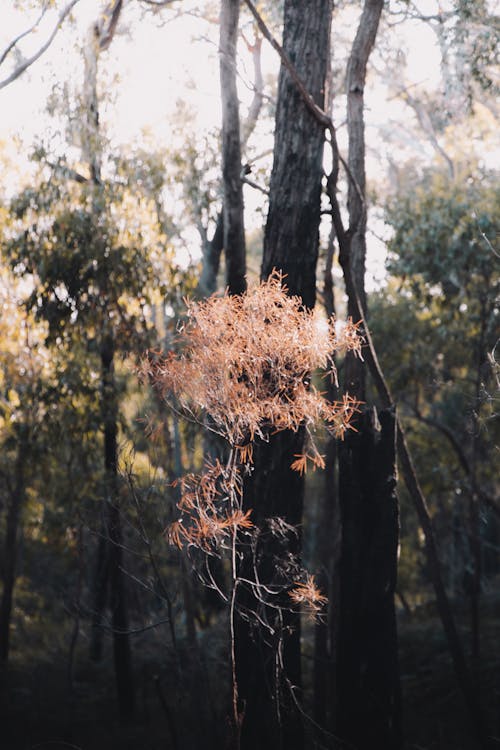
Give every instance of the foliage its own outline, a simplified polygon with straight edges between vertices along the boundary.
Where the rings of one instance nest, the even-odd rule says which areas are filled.
[[[483,539],[494,538],[496,522],[490,511],[497,491],[495,472],[495,446],[498,441],[498,385],[495,378],[493,353],[498,334],[499,261],[493,243],[498,231],[500,196],[493,174],[484,174],[459,181],[429,170],[419,183],[398,194],[389,205],[386,216],[394,231],[389,247],[388,268],[392,276],[383,293],[373,295],[370,302],[371,324],[384,369],[390,376],[392,389],[399,402],[402,417],[409,421],[409,435],[419,468],[421,485],[431,498],[432,509],[441,539],[447,540],[445,558],[451,580],[462,581],[462,572],[470,565],[470,501],[476,497],[482,504],[480,532]],[[415,535],[412,518],[406,508],[403,517],[403,553],[413,559],[420,542]]]
[[[173,351],[164,359],[148,356],[141,366],[142,378],[151,380],[168,402],[174,397],[183,414],[197,421],[205,414],[210,416],[210,427],[226,440],[230,448],[230,456],[225,466],[219,461],[207,465],[202,475],[191,474],[179,480],[181,517],[169,527],[169,540],[177,546],[195,546],[209,552],[235,543],[237,531],[252,529],[251,511],[242,511],[243,474],[251,468],[254,441],[268,440],[270,435],[287,429],[296,431],[303,426],[309,428],[321,420],[325,422],[334,435],[342,438],[358,405],[347,394],[341,402],[329,403],[310,382],[310,372],[317,367],[329,368],[329,375],[335,377],[334,353],[345,349],[360,353],[361,339],[351,321],[338,331],[333,320],[322,326],[319,313],[305,309],[298,297],[289,296],[279,273],[274,273],[269,280],[240,296],[214,296],[205,301],[188,303],[187,322],[179,337],[180,354]],[[312,454],[297,455],[291,467],[303,473],[309,458],[315,466],[325,467],[323,459],[312,442]],[[307,592],[312,590],[309,579],[295,591],[294,601],[305,600]],[[311,597],[314,607],[322,598]]]

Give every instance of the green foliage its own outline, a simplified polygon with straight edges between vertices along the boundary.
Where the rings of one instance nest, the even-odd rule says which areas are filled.
[[[393,276],[385,289],[370,299],[371,324],[377,349],[404,418],[424,490],[430,498],[440,537],[448,542],[444,549],[451,550],[457,542],[452,517],[458,517],[466,530],[471,493],[494,497],[496,492],[495,447],[499,440],[498,394],[491,354],[498,336],[499,324],[498,302],[500,291],[499,259],[493,246],[500,218],[500,194],[493,175],[487,174],[459,183],[440,173],[428,172],[420,183],[393,199],[387,211],[387,221],[395,231],[389,244],[388,269]],[[421,544],[411,524],[405,523],[403,530],[403,554],[413,556]],[[495,522],[485,505],[482,512],[481,534],[489,534]],[[460,564],[467,567],[469,553],[461,552]],[[406,508],[402,516],[409,518]]]
[[[489,245],[498,235],[500,211],[500,190],[494,174],[487,174],[461,182],[455,182],[444,175],[429,173],[415,189],[393,201],[387,212],[387,221],[394,229],[394,236],[389,245],[390,256],[388,270],[393,275],[408,280],[413,294],[417,296],[427,295],[426,302],[437,299],[448,305],[456,305],[459,295],[462,302],[466,296],[473,306],[485,292],[492,302],[498,291],[498,276],[495,272],[498,260]]]

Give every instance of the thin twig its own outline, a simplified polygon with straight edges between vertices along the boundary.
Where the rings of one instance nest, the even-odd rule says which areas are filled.
[[[71,0],[61,12],[54,28],[48,39],[39,49],[35,54],[26,60],[15,69],[7,78],[0,82],[0,90],[15,80],[30,67],[33,63],[37,61],[50,46],[65,19],[79,0]]]

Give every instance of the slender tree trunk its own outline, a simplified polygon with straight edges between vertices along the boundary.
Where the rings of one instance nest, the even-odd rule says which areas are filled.
[[[8,499],[5,540],[3,554],[3,573],[2,577],[3,589],[0,604],[0,664],[8,661],[10,642],[10,629],[14,589],[15,585],[20,518],[25,495],[25,468],[27,456],[27,449],[26,442],[21,439],[18,444],[13,486]]]
[[[236,676],[243,720],[241,742],[242,750],[300,750],[303,746],[303,729],[293,698],[300,700],[301,673],[300,658],[300,617],[289,610],[289,601],[286,592],[280,597],[273,596],[268,600],[266,592],[262,590],[258,601],[253,593],[240,585],[237,599],[238,607],[235,636]],[[298,473],[288,470],[295,454],[301,452],[303,441],[302,433],[281,433],[273,437],[270,443],[258,446],[254,452],[255,470],[245,487],[244,502],[246,508],[252,508],[252,520],[261,531],[255,548],[251,550],[240,547],[239,552],[243,557],[238,570],[239,577],[252,580],[257,569],[259,581],[269,587],[288,585],[294,569],[287,569],[286,560],[300,554],[301,540],[298,528],[302,520],[303,494],[304,480]],[[278,535],[274,533],[269,518],[280,517],[291,526]],[[283,607],[282,613],[276,609],[276,605]]]
[[[221,254],[224,246],[224,213],[222,210],[217,217],[216,225],[213,236],[210,241],[205,233],[202,248],[202,268],[198,288],[198,294],[203,297],[207,297],[213,294],[217,288],[217,278],[219,270]]]
[[[346,86],[347,101],[348,155],[348,165],[350,172],[348,183],[348,203],[349,225],[352,229],[350,240],[350,267],[362,307],[366,314],[365,270],[366,248],[366,194],[365,149],[364,92],[368,60],[374,45],[384,0],[366,0],[352,47],[347,67]],[[345,368],[345,389],[353,396],[361,400],[365,400],[365,390],[366,368],[363,362],[351,354],[347,354]],[[348,314],[356,321],[355,300],[348,296]]]
[[[266,278],[275,267],[286,274],[286,283],[291,293],[300,295],[308,308],[315,304],[324,130],[305,105],[286,68],[283,64],[280,71],[275,134],[274,161],[271,179],[269,209],[265,232],[262,278]],[[290,611],[283,600],[284,611],[281,616],[263,602],[258,616],[272,628],[267,629],[242,617],[238,618],[236,632],[236,669],[239,695],[244,716],[241,739],[242,748],[298,750],[303,747],[303,727],[297,704],[301,700],[300,635],[300,617]],[[258,446],[254,454],[255,470],[245,488],[244,504],[253,510],[252,518],[263,533],[251,560],[248,550],[239,573],[244,576],[245,566],[255,563],[260,580],[270,582],[282,576],[277,563],[287,552],[300,556],[301,541],[298,533],[290,531],[280,540],[268,532],[267,519],[277,515],[293,528],[302,522],[304,479],[290,469],[294,455],[302,452],[304,435],[300,432],[275,435],[267,444]],[[313,0],[306,5],[298,0],[285,0],[284,49],[297,68],[315,100],[322,106],[328,61],[332,5],[331,0]],[[258,606],[241,586],[239,606],[242,611]]]
[[[123,568],[123,536],[117,488],[117,450],[118,410],[114,369],[114,335],[111,329],[102,333],[101,350],[103,392],[102,397],[102,405],[104,432],[104,453],[106,488],[105,513],[109,551],[109,591],[112,616],[114,664],[119,708],[122,717],[129,717],[133,714],[135,701],[130,642],[126,589]]]
[[[93,584],[92,607],[92,621],[89,654],[91,660],[97,662],[101,661],[103,653],[103,621],[108,599],[109,565],[109,548],[106,525],[103,510],[99,537],[97,542],[96,561]]]
[[[335,634],[336,640],[334,733],[343,740],[362,750],[374,747],[401,748],[400,700],[397,638],[394,601],[396,580],[398,535],[398,507],[395,491],[395,415],[385,412],[380,415],[382,428],[378,424],[375,412],[366,410],[356,422],[356,432],[348,433],[339,446],[339,492],[342,532],[341,552],[338,570],[339,585]],[[366,0],[363,9],[347,66],[347,122],[349,142],[348,168],[349,259],[351,276],[359,297],[354,299],[348,290],[348,313],[356,320],[359,301],[365,310],[366,204],[364,90],[368,60],[374,45],[384,0]],[[361,401],[365,400],[365,367],[362,361],[348,354],[345,361],[344,390]]]
[[[97,633],[105,606],[107,588],[112,612],[112,625],[115,675],[120,715],[125,719],[133,714],[135,702],[125,581],[123,570],[123,538],[117,484],[117,454],[118,408],[114,370],[115,344],[113,326],[105,311],[101,334],[101,380],[102,384],[101,403],[104,438],[104,472],[105,488],[103,533],[99,543],[95,590],[94,632],[92,646],[94,650],[93,655],[98,657],[102,647]],[[83,154],[89,164],[93,189],[93,209],[96,214],[104,209],[103,191],[101,169],[101,154],[97,84],[98,65],[100,53],[108,47],[113,38],[123,5],[122,0],[112,0],[95,23],[91,26],[85,52],[84,98],[86,122],[82,132]],[[101,291],[104,299],[108,297],[107,279]]]
[[[319,570],[317,581],[320,590],[328,595],[329,603],[327,617],[318,618],[315,624],[314,637],[314,658],[313,689],[314,693],[313,718],[322,729],[328,728],[333,683],[332,679],[334,652],[332,647],[336,641],[333,629],[335,608],[334,604],[338,599],[336,589],[336,572],[340,546],[340,522],[338,502],[337,473],[337,438],[329,436],[325,454],[324,485],[320,505],[320,514],[315,544]],[[324,273],[323,298],[326,315],[330,319],[335,313],[335,302],[332,270],[335,253],[335,233],[332,225],[329,236]],[[328,379],[326,394],[329,401],[334,402],[338,397],[338,389],[334,381]],[[330,79],[327,91],[332,91]],[[318,740],[321,744],[322,738],[319,733]]]
[[[239,104],[236,81],[237,73],[237,61],[236,57],[240,0],[222,0],[220,20],[220,70],[222,113],[222,156],[223,178],[223,221],[224,247],[226,259],[226,283],[231,293],[239,294],[246,290],[246,257],[244,223],[244,215],[240,131]]]

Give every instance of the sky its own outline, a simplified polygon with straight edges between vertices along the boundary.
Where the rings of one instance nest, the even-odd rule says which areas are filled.
[[[102,115],[114,143],[140,143],[145,132],[149,143],[168,147],[172,141],[172,118],[179,100],[185,101],[192,110],[192,132],[204,133],[219,127],[221,120],[217,47],[218,27],[194,16],[196,6],[204,7],[204,2],[185,0],[156,14],[142,12],[137,0],[127,0],[118,32],[108,51],[102,55],[100,66],[104,87],[114,93],[102,108]],[[76,93],[82,83],[83,67],[80,51],[91,24],[103,6],[99,0],[81,0],[75,7],[71,24],[66,22],[48,51],[21,77],[0,92],[0,143],[13,164],[23,167],[28,148],[40,135],[54,132],[54,122],[46,115],[46,106],[53,86],[63,81]],[[413,116],[388,86],[373,79],[366,92],[367,166],[369,179],[378,180],[388,151],[394,152],[395,144],[380,137],[380,133],[401,129],[402,133]],[[405,83],[415,90],[439,86],[439,52],[433,34],[417,23],[407,23],[396,28],[393,33],[401,52],[401,65],[405,65]],[[35,3],[24,0],[17,11],[13,0],[0,0],[0,51],[18,33],[31,25],[37,15],[30,7]],[[243,45],[239,45],[239,92],[243,117],[252,97],[251,82],[251,61]],[[50,12],[35,32],[21,42],[20,48],[25,56],[32,54],[47,37],[53,26],[55,14]],[[369,247],[368,267],[372,276],[383,277],[384,246],[375,236],[368,237]],[[250,227],[262,219],[256,210],[262,203],[262,195],[246,187],[245,197]],[[277,55],[265,42],[263,48],[264,75],[276,74],[279,66]],[[351,34],[356,23],[359,3],[355,3],[356,9],[345,15],[337,36]],[[339,145],[345,149],[345,129],[341,127],[343,100],[340,96],[333,115],[339,124]],[[253,145],[256,152],[268,149],[271,144],[269,132],[256,133]],[[373,64],[380,67],[384,64],[383,51],[373,56]],[[430,12],[437,6],[435,0],[421,0]],[[384,234],[383,222],[375,221],[375,235]],[[5,63],[0,69],[2,79],[10,70]],[[5,191],[10,178],[4,174],[3,186]],[[183,15],[176,13],[182,5]]]

